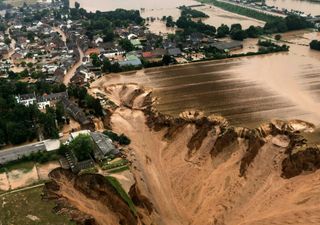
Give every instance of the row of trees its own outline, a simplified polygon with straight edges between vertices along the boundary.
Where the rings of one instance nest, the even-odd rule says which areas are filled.
[[[243,40],[248,37],[252,38],[256,38],[264,34],[276,33],[280,33],[288,31],[297,30],[312,27],[312,24],[311,24],[303,18],[295,15],[291,15],[283,19],[277,19],[271,22],[267,22],[263,28],[259,26],[251,26],[247,29],[243,31],[241,24],[233,24],[230,28],[226,25],[222,24],[221,26],[217,28],[217,32],[216,36],[219,38],[225,37],[228,35],[235,40]]]
[[[182,6],[178,8],[181,10],[181,16],[184,16],[192,18],[206,18],[210,17],[206,14],[200,11],[193,9],[190,7],[185,6]]]
[[[216,31],[216,29],[215,27],[204,23],[200,20],[198,20],[198,22],[193,21],[192,19],[187,16],[184,16],[182,14],[176,22],[177,27],[183,29],[185,34],[189,34],[197,32],[212,36],[215,35]]]

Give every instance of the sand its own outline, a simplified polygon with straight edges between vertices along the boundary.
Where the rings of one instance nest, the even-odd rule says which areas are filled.
[[[37,165],[37,169],[38,175],[40,180],[49,180],[48,175],[52,170],[61,166],[59,162],[57,161],[53,161],[55,162],[50,162],[45,164]]]

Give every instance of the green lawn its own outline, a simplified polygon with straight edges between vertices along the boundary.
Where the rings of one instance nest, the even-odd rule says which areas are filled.
[[[130,209],[134,214],[135,215],[137,215],[137,213],[134,205],[131,199],[127,193],[124,190],[119,182],[116,178],[110,176],[106,176],[107,181],[111,184],[122,198],[128,205]]]
[[[0,224],[5,225],[76,225],[72,222],[66,217],[67,216],[54,214],[52,210],[54,206],[54,203],[41,200],[41,195],[43,187],[37,187],[39,188],[30,189],[28,190],[6,195],[0,198]]]
[[[118,167],[113,169],[107,170],[107,172],[112,173],[119,173],[124,171],[129,170],[129,169],[128,165],[123,165],[125,166]]]
[[[9,172],[13,170],[21,170],[25,173],[26,173],[32,170],[35,164],[35,163],[31,161],[27,161],[25,162],[20,162],[10,163],[1,168],[1,170],[0,172],[3,172],[7,171]]]

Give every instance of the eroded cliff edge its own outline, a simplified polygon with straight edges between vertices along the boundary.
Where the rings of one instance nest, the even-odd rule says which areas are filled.
[[[213,115],[208,117],[197,111],[184,112],[177,118],[162,114],[156,111],[153,106],[154,100],[151,93],[133,84],[126,85],[113,85],[99,88],[105,95],[119,106],[109,112],[108,125],[117,132],[127,134],[132,140],[131,149],[127,154],[136,183],[130,190],[130,194],[137,208],[138,216],[133,222],[144,224],[262,224],[320,224],[320,192],[314,191],[320,184],[319,161],[320,151],[314,147],[308,147],[304,138],[300,135],[301,131],[315,129],[312,125],[302,121],[275,121],[264,124],[255,129],[231,127],[223,117]],[[84,212],[91,224],[119,224],[120,219],[129,212],[125,205],[121,213],[110,210],[109,201],[96,200],[101,205],[101,209],[113,213],[103,213],[102,218],[91,211],[77,206],[77,210]],[[81,200],[83,205],[89,204],[92,198],[91,194],[76,186],[75,189],[87,197]],[[66,186],[63,182],[56,182],[56,187]],[[72,201],[68,200],[71,205],[75,205]],[[82,183],[88,182],[80,178]],[[108,195],[111,191],[102,193]],[[108,221],[109,216],[114,219]],[[55,180],[55,176],[50,176]]]

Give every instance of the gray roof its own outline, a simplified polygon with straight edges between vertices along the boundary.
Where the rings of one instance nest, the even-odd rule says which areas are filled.
[[[240,41],[233,41],[229,42],[217,42],[210,45],[218,49],[219,50],[229,50],[237,48],[242,48],[243,46],[242,42]]]
[[[68,99],[66,98],[68,98],[68,93],[66,92],[61,92],[59,93],[52,93],[47,95],[39,96],[37,99],[38,102],[51,101],[56,100],[60,100],[64,98]]]
[[[142,65],[141,60],[139,59],[132,59],[134,60],[120,61],[119,60],[119,65],[122,66],[138,66]]]
[[[181,55],[181,50],[178,48],[169,48],[168,50],[167,48],[168,55],[172,56],[176,56]]]
[[[66,111],[77,121],[82,125],[88,125],[90,122],[88,118],[85,115],[81,108],[80,108],[76,105],[67,99],[63,97],[61,101]]]
[[[105,156],[106,155],[111,153],[115,151],[116,149],[111,140],[107,136],[102,133],[98,132],[91,132],[90,134],[92,138],[96,145],[97,145],[98,149],[96,149],[100,152],[96,152],[95,155]]]

